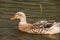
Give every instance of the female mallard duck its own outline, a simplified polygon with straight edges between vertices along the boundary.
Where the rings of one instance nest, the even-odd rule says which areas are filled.
[[[17,12],[13,18],[11,18],[11,20],[20,19],[19,26],[19,30],[30,33],[37,34],[53,34],[60,33],[60,23],[55,23],[57,22],[52,23],[48,23],[48,21],[42,21],[32,24],[27,23],[26,18],[26,17],[25,13],[21,12]]]

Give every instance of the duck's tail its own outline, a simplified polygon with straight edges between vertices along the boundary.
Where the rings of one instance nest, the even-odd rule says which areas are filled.
[[[53,34],[60,33],[60,23],[58,23],[54,22],[53,26],[50,28],[49,29],[46,33],[47,34]]]

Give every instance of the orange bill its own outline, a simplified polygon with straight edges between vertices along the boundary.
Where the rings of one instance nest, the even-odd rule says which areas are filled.
[[[9,19],[11,20],[16,20],[17,18],[16,17],[12,17],[12,18]]]

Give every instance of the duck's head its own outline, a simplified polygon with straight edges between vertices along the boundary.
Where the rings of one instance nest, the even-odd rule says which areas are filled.
[[[26,20],[26,17],[24,13],[22,12],[18,12],[14,15],[15,16],[10,19],[13,20],[18,19],[22,20]]]

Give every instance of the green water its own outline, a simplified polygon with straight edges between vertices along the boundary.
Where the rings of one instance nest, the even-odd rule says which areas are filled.
[[[0,0],[0,40],[60,40],[60,34],[56,34],[56,36],[55,34],[56,38],[50,38],[46,35],[35,35],[27,33],[21,32],[18,28],[18,24],[19,20],[11,21],[10,19],[16,12],[20,11],[25,12],[26,16],[27,16],[27,20],[29,23],[33,23],[37,21],[42,19],[51,20],[57,20],[55,21],[60,22],[60,8],[59,10],[60,4],[60,0]],[[42,12],[41,10],[40,5],[41,3],[42,8]]]

